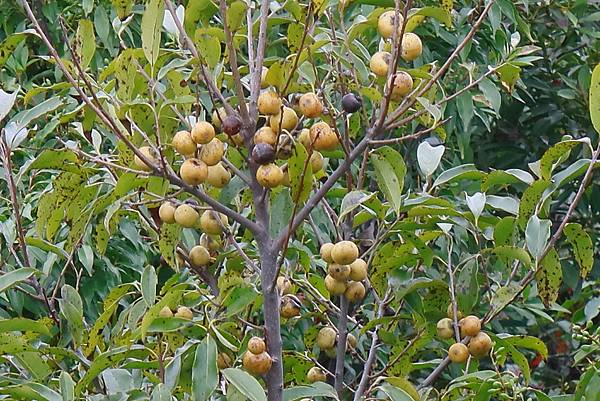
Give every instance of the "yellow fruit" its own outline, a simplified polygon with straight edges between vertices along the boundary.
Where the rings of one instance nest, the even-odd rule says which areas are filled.
[[[284,294],[289,294],[291,291],[292,284],[289,279],[283,276],[279,276],[277,279],[276,285],[280,293],[286,295]]]
[[[253,140],[255,144],[262,143],[266,143],[274,147],[278,144],[278,134],[274,130],[267,126],[261,128],[254,134]]]
[[[283,107],[283,115],[280,113],[273,115],[269,118],[269,125],[273,131],[278,132],[284,129],[289,131],[293,130],[296,126],[298,122],[298,118],[295,111],[288,107]]]
[[[197,144],[203,145],[209,143],[215,136],[215,129],[213,125],[205,121],[198,121],[194,126],[191,132],[191,136],[193,141]]]
[[[318,367],[314,367],[310,368],[307,374],[307,381],[311,383],[317,382],[318,381],[325,382],[326,380],[326,376],[324,372]]]
[[[282,168],[283,173],[283,177],[282,182],[281,184],[287,187],[291,187],[290,186],[289,172],[287,168],[284,171]]]
[[[322,150],[333,150],[337,147],[339,143],[337,135],[334,131],[327,123],[323,122],[317,122],[311,127],[309,131],[310,141],[309,148],[312,143],[313,149],[321,151]]]
[[[228,184],[231,178],[231,173],[221,164],[223,163],[219,163],[213,166],[208,166],[206,181],[208,184],[218,188],[222,188]]]
[[[287,318],[292,318],[300,315],[300,311],[301,311],[299,303],[295,299],[290,296],[284,296],[281,301],[281,305],[280,312],[282,317]]]
[[[459,324],[461,337],[471,336],[472,337],[477,335],[481,330],[481,320],[476,316],[470,315],[460,320]]]
[[[455,363],[463,363],[468,359],[469,353],[467,346],[461,343],[455,343],[450,346],[448,353],[450,360]]]
[[[206,266],[210,261],[210,255],[208,250],[204,246],[200,245],[195,245],[190,251],[188,256],[190,261],[193,266],[198,267]]]
[[[213,110],[212,115],[212,125],[218,129],[221,128],[222,120],[224,120],[225,119],[227,115],[226,111],[224,107],[219,107],[221,108],[215,109]]]
[[[329,275],[327,275],[324,281],[326,288],[331,295],[341,295],[345,293],[346,289],[346,282],[342,281],[335,280],[334,278]]]
[[[421,56],[422,52],[422,44],[421,40],[418,35],[411,32],[407,32],[409,33],[405,33],[402,42],[402,57],[406,62],[412,61],[416,59]]]
[[[399,71],[396,75],[391,77],[390,82],[393,82],[392,91],[392,98],[396,100],[409,94],[412,90],[414,82],[411,76],[407,72],[403,71]]]
[[[272,365],[272,360],[269,354],[265,352],[263,352],[257,355],[250,352],[245,352],[243,359],[243,365],[246,370],[251,373],[257,375],[263,375],[267,373],[270,369]]]
[[[377,24],[379,34],[385,39],[392,38],[394,32],[394,28],[396,28],[397,35],[401,34],[404,17],[400,11],[396,16],[396,10],[390,10],[381,14],[378,19],[378,26]],[[397,17],[397,23],[395,22]]]
[[[184,227],[190,228],[195,226],[199,216],[198,212],[191,206],[187,204],[183,204],[178,206],[176,210],[174,215],[176,223]]]
[[[233,362],[231,358],[227,353],[222,352],[218,354],[217,361],[217,365],[219,369],[223,369],[227,368],[231,366]]]
[[[253,336],[255,337],[250,338],[247,345],[248,351],[256,355],[260,354],[266,350],[266,345],[263,339],[259,337]]]
[[[347,286],[345,293],[346,298],[351,302],[357,302],[361,300],[365,297],[366,291],[364,286],[361,282],[351,281]]]
[[[331,251],[331,256],[334,262],[338,264],[342,264],[347,265],[353,263],[358,257],[359,251],[357,246],[353,242],[345,240],[346,241],[341,241],[335,244]]]
[[[311,145],[310,132],[308,128],[303,128],[298,136],[298,141],[308,150]]]
[[[491,338],[484,332],[480,332],[470,339],[469,343],[468,350],[472,356],[479,358],[484,356],[488,354],[491,350],[493,345]]]
[[[262,70],[261,71],[261,89],[264,89],[268,87],[267,78],[268,68],[267,68],[263,66]]]
[[[356,348],[357,344],[357,339],[352,333],[348,333],[347,336],[347,346],[349,346],[351,348]]]
[[[337,332],[331,327],[323,327],[319,332],[316,339],[316,342],[320,349],[324,350],[333,348],[335,345],[337,337]]]
[[[271,164],[262,165],[258,168],[256,174],[256,178],[259,184],[264,187],[269,188],[274,188],[278,186],[282,183],[283,179],[283,172],[280,167],[273,163],[269,163]]]
[[[159,216],[162,222],[170,224],[175,222],[175,212],[176,208],[174,204],[168,201],[162,203],[159,209]]]
[[[280,113],[282,102],[279,96],[276,92],[270,91],[265,91],[259,95],[257,103],[258,109],[261,114],[270,115],[275,115]]]
[[[299,100],[299,107],[300,111],[305,117],[309,118],[313,118],[317,117],[321,115],[323,111],[323,105],[318,97],[315,93],[310,92],[302,95]]]
[[[161,318],[166,318],[174,316],[171,310],[168,306],[164,306],[159,312],[158,316]]]
[[[159,164],[158,163],[158,156],[153,150],[153,149],[147,146],[143,146],[139,148],[139,152],[150,162],[155,165]],[[150,166],[146,165],[144,161],[136,155],[134,157],[134,165],[140,170],[147,171],[151,171],[152,169]]]
[[[313,173],[317,172],[323,169],[324,164],[324,160],[322,155],[319,151],[315,151],[311,154],[310,158],[310,161]]]
[[[358,258],[348,266],[350,266],[350,273],[349,278],[354,281],[361,281],[366,279],[368,274],[367,263],[362,259]]]
[[[334,263],[328,265],[328,274],[335,279],[339,281],[346,281],[348,278],[350,274],[350,267],[347,265],[342,265]]]
[[[391,55],[389,52],[381,51],[374,54],[373,55],[370,60],[370,68],[373,73],[378,76],[383,76],[383,77],[387,76],[390,67],[391,59]]]
[[[190,132],[186,131],[180,131],[175,134],[172,141],[172,145],[178,153],[185,156],[189,156],[194,154],[197,148],[196,144],[192,139]]]
[[[202,161],[195,158],[190,158],[185,160],[180,169],[180,176],[184,182],[190,185],[198,185],[205,181],[207,177],[208,173],[208,169],[206,164]]]
[[[454,332],[453,323],[452,319],[448,318],[443,318],[437,322],[436,329],[438,337],[442,339],[450,339],[454,337]]]
[[[447,310],[447,314],[448,318],[452,319],[454,318],[453,307],[452,303],[448,305]],[[459,320],[463,318],[463,314],[459,309],[457,319]]]
[[[216,212],[212,210],[207,210],[203,212],[200,218],[200,226],[203,232],[214,235],[220,235],[223,231],[224,227],[226,227],[228,223],[228,219],[226,215]],[[220,222],[216,219],[219,218]]]
[[[217,138],[213,138],[208,144],[202,146],[200,154],[200,159],[209,166],[213,166],[220,162],[224,154],[224,143]]]
[[[320,254],[323,260],[328,263],[333,263],[333,260],[331,256],[331,252],[335,244],[331,243],[324,243],[320,248]]]
[[[179,306],[176,313],[175,312],[175,317],[184,318],[182,319],[191,320],[193,319],[193,312],[188,307],[184,306]]]

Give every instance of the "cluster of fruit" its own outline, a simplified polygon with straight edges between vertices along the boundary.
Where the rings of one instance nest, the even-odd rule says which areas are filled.
[[[459,310],[458,315],[459,320],[458,325],[461,340],[469,336],[468,346],[459,341],[451,345],[448,351],[448,355],[451,361],[457,363],[462,363],[466,361],[470,355],[476,358],[482,357],[486,355],[491,351],[493,343],[489,335],[481,330],[481,321],[477,316],[471,315],[463,317]],[[448,306],[448,317],[438,321],[436,329],[438,337],[445,339],[452,339],[455,335],[452,304]]]
[[[280,315],[285,318],[292,318],[300,315],[301,309],[301,302],[299,298],[292,293],[292,284],[290,280],[284,276],[279,276],[277,280],[276,285],[280,294],[282,295],[281,300]]]
[[[271,367],[272,363],[272,358],[266,351],[266,345],[263,339],[256,337],[251,337],[247,345],[247,350],[244,355],[242,362],[245,369],[249,372],[256,375],[262,375],[267,373]]]
[[[321,246],[320,250],[320,254],[324,261],[328,263],[328,273],[325,279],[325,286],[331,295],[343,295],[351,302],[356,302],[361,300],[365,297],[366,290],[361,281],[367,279],[367,263],[362,259],[358,258],[359,252],[358,248],[353,242],[344,240],[336,243],[326,243]]]
[[[193,320],[193,313],[189,307],[183,306],[178,307],[175,313],[167,306],[164,306],[159,312],[159,318],[165,318],[176,317],[188,320]]]

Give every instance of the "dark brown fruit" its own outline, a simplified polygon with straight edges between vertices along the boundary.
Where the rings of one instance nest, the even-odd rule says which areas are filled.
[[[362,99],[353,93],[350,93],[345,95],[342,99],[342,107],[344,111],[348,113],[352,113],[356,112],[361,109],[362,105]]]
[[[226,117],[223,121],[222,126],[223,132],[231,136],[235,135],[240,131],[241,127],[241,123],[240,119],[236,116],[231,115]]]
[[[272,163],[275,159],[276,153],[274,147],[266,143],[259,143],[254,146],[252,153],[252,157],[253,161],[257,163],[262,165]]]

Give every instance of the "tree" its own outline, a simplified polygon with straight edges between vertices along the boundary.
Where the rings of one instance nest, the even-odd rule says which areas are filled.
[[[475,165],[443,163],[448,124],[457,125],[446,113],[456,109],[461,128],[467,132],[476,111],[484,125],[499,118],[503,92],[514,97],[522,71],[540,59],[536,45],[521,45],[521,35],[530,36],[516,5],[492,0],[473,6],[452,1],[369,5],[361,2],[189,2],[178,7],[169,0],[150,0],[141,6],[127,0],[76,5],[53,24],[25,0],[23,30],[4,39],[1,54],[17,59],[27,41],[37,43],[39,66],[22,69],[36,78],[15,81],[12,93],[2,92],[2,118],[12,115],[2,130],[2,160],[13,213],[5,229],[7,267],[0,286],[8,298],[1,352],[12,355],[3,392],[16,398],[45,399],[117,394],[202,400],[221,396],[275,401],[317,397],[414,399],[442,398],[500,397],[549,399],[529,381],[544,381],[532,373],[527,355],[548,356],[544,342],[496,323],[514,308],[524,310],[520,318],[535,309],[555,308],[562,281],[561,256],[574,255],[583,281],[593,267],[593,241],[582,225],[568,222],[589,185],[600,152],[586,136],[560,138],[527,170],[479,170]],[[600,82],[597,69],[590,85],[591,120],[598,129],[596,82]],[[577,389],[582,395],[597,377],[592,359]],[[569,199],[569,209],[553,221],[551,211],[561,197]],[[41,147],[35,155],[23,145],[30,128]],[[505,365],[508,359],[523,373],[522,381]],[[581,338],[597,343],[597,337],[581,329]],[[463,152],[468,146],[458,135],[457,148]],[[51,375],[50,365],[60,365],[60,374]],[[501,49],[478,53],[477,46]],[[18,98],[23,111],[11,112]],[[568,185],[578,178],[576,193]]]

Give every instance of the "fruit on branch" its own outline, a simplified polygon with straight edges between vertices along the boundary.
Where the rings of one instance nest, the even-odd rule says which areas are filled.
[[[336,280],[341,281],[346,281],[348,278],[350,274],[350,267],[347,265],[342,265],[334,263],[328,265],[328,274]]]
[[[205,121],[198,121],[192,129],[191,134],[192,139],[196,144],[203,145],[209,143],[215,136],[215,129],[213,125]]]
[[[220,129],[222,125],[222,121],[226,118],[227,114],[225,108],[223,107],[219,107],[221,108],[214,109],[211,116],[212,124],[215,128]]]
[[[310,131],[306,128],[303,128],[300,132],[297,139],[307,150],[311,147]]]
[[[315,118],[321,115],[323,111],[323,104],[315,93],[310,92],[302,95],[299,100],[299,107],[300,111],[305,117],[310,118]]]
[[[139,148],[139,152],[151,163],[155,165],[158,164],[158,156],[151,147],[147,146],[143,146]],[[137,169],[145,171],[152,171],[152,168],[149,166],[136,154],[134,157],[134,164]]]
[[[341,295],[345,293],[346,289],[346,282],[344,281],[340,281],[335,279],[331,276],[330,275],[326,275],[324,282],[326,288],[331,295]]]
[[[488,334],[484,332],[480,332],[469,340],[468,350],[472,356],[479,358],[484,356],[488,354],[491,350],[493,345],[492,341]]]
[[[345,292],[345,295],[348,301],[355,303],[361,300],[365,297],[366,291],[364,285],[360,282],[352,281],[347,284],[347,288]]]
[[[221,161],[224,154],[224,145],[222,141],[217,138],[214,138],[208,143],[202,146],[200,153],[200,158],[206,165],[211,166],[215,165]]]
[[[263,375],[267,373],[270,369],[272,365],[272,359],[270,355],[266,352],[264,352],[257,354],[247,351],[243,357],[243,365],[246,370],[251,373],[255,375]]]
[[[218,188],[222,188],[228,184],[231,179],[231,173],[220,163],[215,164],[217,165],[212,166],[208,166],[208,173],[206,178],[206,182],[211,185]]]
[[[378,21],[377,28],[379,33],[383,38],[388,39],[393,37],[394,31],[395,27],[398,37],[401,33],[404,20],[402,13],[399,11],[397,15],[395,10],[390,10],[383,13],[379,16]]]
[[[333,260],[331,256],[331,252],[334,246],[334,244],[329,242],[330,243],[325,243],[321,245],[320,250],[320,255],[325,262],[329,263],[333,263]]]
[[[397,100],[409,94],[412,90],[414,82],[410,74],[404,71],[399,71],[395,75],[391,77],[389,82],[393,82],[392,87],[392,99]]]
[[[343,110],[347,113],[354,113],[360,110],[362,106],[362,99],[354,93],[349,93],[344,95],[342,99],[342,106]]]
[[[197,148],[196,144],[193,140],[190,132],[184,130],[182,131],[178,131],[174,136],[172,140],[172,145],[178,153],[184,156],[189,156],[194,154]]]
[[[195,226],[198,220],[199,216],[198,212],[191,206],[187,204],[183,204],[178,206],[176,210],[174,215],[176,223],[183,227],[190,228]]]
[[[173,313],[171,310],[168,306],[164,306],[159,312],[158,316],[161,318],[166,318],[173,317]]]
[[[163,202],[159,208],[159,217],[163,223],[171,224],[175,222],[175,212],[176,208],[174,204],[172,202],[166,201],[167,202]]]
[[[378,76],[383,77],[387,76],[392,60],[391,57],[393,56],[388,52],[384,51],[380,51],[373,54],[370,60],[370,68],[373,73]]]
[[[204,233],[200,236],[200,240],[199,242],[201,246],[203,246],[211,252],[215,252],[221,248],[221,246],[220,242],[213,238],[209,235],[205,233]]]
[[[362,258],[358,258],[350,264],[350,273],[349,278],[354,281],[361,281],[366,279],[368,274],[367,264]]]
[[[279,290],[280,294],[286,295],[291,293],[292,285],[291,281],[287,278],[284,276],[279,276],[277,279],[276,284],[278,290]]]
[[[309,130],[310,142],[315,150],[321,151],[322,150],[333,150],[337,147],[339,143],[338,138],[336,134],[329,124],[321,121],[314,124]]]
[[[353,349],[356,348],[357,344],[357,339],[352,333],[348,333],[347,336],[347,347],[349,347]]]
[[[258,143],[253,147],[251,155],[254,162],[258,164],[263,165],[271,163],[275,160],[276,154],[275,150],[273,146],[267,143]]]
[[[278,134],[269,127],[265,126],[260,128],[254,135],[253,140],[255,144],[264,143],[268,144],[274,147],[278,144]]]
[[[275,115],[280,113],[281,108],[282,104],[282,100],[276,92],[272,91],[265,91],[260,94],[258,98],[257,103],[258,109],[261,114],[268,115]]]
[[[200,218],[200,226],[203,232],[214,235],[220,235],[224,230],[228,223],[228,219],[226,215],[216,212],[212,210],[207,210],[203,212]]]
[[[188,320],[192,320],[193,318],[193,313],[190,308],[189,308],[185,306],[179,306],[174,316],[177,317]]]
[[[333,348],[335,345],[337,337],[337,333],[335,329],[331,327],[327,326],[320,329],[319,333],[317,335],[316,342],[320,349],[324,350]]]
[[[285,132],[279,136],[277,147],[276,157],[280,159],[289,159],[293,152],[293,138],[289,133]]]
[[[453,323],[452,319],[448,318],[443,318],[438,321],[436,326],[437,336],[442,339],[449,339],[453,338],[455,333],[454,332]]]
[[[230,115],[224,118],[222,122],[222,128],[223,132],[230,136],[237,135],[240,131],[242,124],[241,120],[236,116],[234,115]]]
[[[459,324],[461,337],[471,336],[472,337],[477,335],[481,330],[481,320],[476,316],[470,315],[460,320]]]
[[[263,339],[255,336],[249,339],[247,347],[248,351],[256,355],[260,354],[266,350],[266,345]]]
[[[217,365],[219,369],[224,369],[230,367],[232,364],[232,359],[227,353],[223,352],[222,352],[218,354],[217,359]]]
[[[284,105],[283,109],[283,113],[279,113],[271,116],[269,119],[269,125],[272,130],[276,132],[280,132],[281,130],[285,130],[292,131],[296,126],[298,122],[298,116],[294,110]]]
[[[313,151],[310,157],[310,160],[311,166],[313,173],[315,173],[323,169],[324,164],[324,160],[322,154],[317,151]]]
[[[335,244],[331,251],[331,257],[335,263],[344,265],[348,265],[354,262],[358,257],[359,252],[358,248],[354,243],[350,241],[345,240],[339,242]]]
[[[318,367],[311,367],[307,373],[307,380],[309,383],[313,383],[318,381],[325,382],[326,380],[326,376],[322,369]]]
[[[208,265],[210,262],[210,254],[206,247],[200,245],[196,245],[190,250],[188,256],[191,263],[194,267],[202,267]]]
[[[421,40],[418,35],[411,32],[406,32],[402,40],[402,52],[401,56],[405,61],[409,62],[414,60],[421,56],[422,52],[422,44]]]
[[[448,318],[453,319],[454,317],[454,312],[452,303],[450,303],[447,308],[447,314]],[[458,321],[459,320],[463,318],[463,314],[462,311],[458,310],[457,317]]]
[[[195,186],[200,184],[206,180],[208,173],[208,168],[206,164],[202,161],[195,158],[190,158],[185,160],[180,169],[180,176],[186,184]]]
[[[287,318],[292,318],[300,315],[301,305],[299,301],[296,297],[289,295],[285,295],[281,300],[281,304],[280,313],[282,317]]]
[[[268,87],[269,85],[267,81],[268,68],[267,68],[263,66],[261,71],[261,75],[260,80],[261,78],[260,85],[261,89],[264,89]]]
[[[455,363],[464,363],[468,359],[469,353],[467,346],[461,343],[456,343],[451,345],[448,351],[448,355],[451,361]]]
[[[278,186],[282,183],[283,179],[283,172],[280,167],[273,163],[262,165],[257,169],[256,176],[257,181],[260,185],[266,188],[274,188]]]

